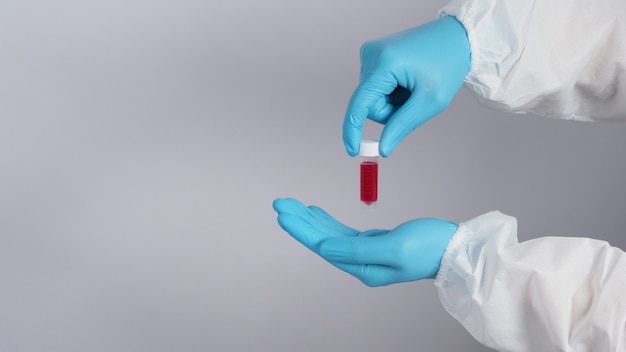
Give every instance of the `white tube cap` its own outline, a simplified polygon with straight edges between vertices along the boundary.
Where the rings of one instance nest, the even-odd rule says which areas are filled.
[[[379,156],[379,142],[375,140],[363,139],[360,143],[359,155],[361,156],[368,157],[374,157]]]

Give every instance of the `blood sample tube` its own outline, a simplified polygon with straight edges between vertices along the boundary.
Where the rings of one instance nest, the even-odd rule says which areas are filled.
[[[360,144],[359,154],[360,158],[360,198],[363,204],[368,207],[376,206],[378,197],[378,166],[379,146],[379,142],[374,140],[362,140]]]

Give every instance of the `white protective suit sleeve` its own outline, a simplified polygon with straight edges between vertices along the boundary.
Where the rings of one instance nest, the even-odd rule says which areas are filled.
[[[479,103],[486,107],[508,112],[525,113],[556,118],[589,121],[626,121],[626,0],[613,0],[453,0],[440,11],[439,16],[453,15],[465,26],[470,44],[472,61],[471,69],[465,80],[465,85],[476,94]]]
[[[446,250],[435,282],[443,307],[468,330],[473,337],[486,346],[502,351],[578,351],[626,351],[626,253],[602,241],[585,238],[545,237],[518,243],[517,236],[517,224],[515,218],[496,212],[490,212],[461,224]]]

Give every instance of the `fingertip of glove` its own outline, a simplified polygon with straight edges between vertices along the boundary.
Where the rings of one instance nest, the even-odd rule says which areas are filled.
[[[344,135],[344,146],[348,155],[352,157],[353,157],[357,155],[359,151],[358,144],[353,142],[354,139],[350,137]]]
[[[273,209],[277,212],[281,212],[281,208],[285,202],[287,198],[277,198],[273,200],[272,205]]]
[[[298,206],[300,205],[304,206],[301,202],[293,198],[278,198],[273,201],[272,205],[274,210],[279,213],[287,212],[288,210]]]
[[[394,150],[395,148],[395,146],[389,146],[386,144],[382,144],[382,141],[379,148],[379,152],[382,157],[386,158],[390,156]]]
[[[350,119],[346,119],[346,121],[344,121],[343,132],[342,136],[345,149],[350,156],[353,157],[357,155],[359,151],[359,147],[360,141],[362,134],[362,132],[359,127],[347,122]]]
[[[272,201],[272,206],[273,210],[277,211],[277,207],[280,202],[282,198],[277,198]]]

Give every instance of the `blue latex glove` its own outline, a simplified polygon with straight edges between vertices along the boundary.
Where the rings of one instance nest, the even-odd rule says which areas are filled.
[[[362,232],[344,225],[336,220],[319,207],[313,206],[308,207],[294,199],[287,198],[274,200],[273,206],[277,213],[279,225],[294,238],[332,264],[342,270],[354,276],[369,286],[380,286],[435,277],[439,269],[442,256],[450,240],[459,226],[445,219],[430,218],[416,219],[402,224],[392,230],[371,230]]]
[[[448,16],[402,32],[377,40],[366,42],[361,49],[361,66],[360,83],[353,94],[346,112],[343,127],[344,144],[349,155],[354,156],[358,154],[360,141],[362,137],[362,127],[367,118],[385,125],[381,135],[379,148],[382,156],[386,157],[390,155],[403,138],[419,126],[445,109],[462,86],[471,64],[469,41],[464,27],[453,17]]]

